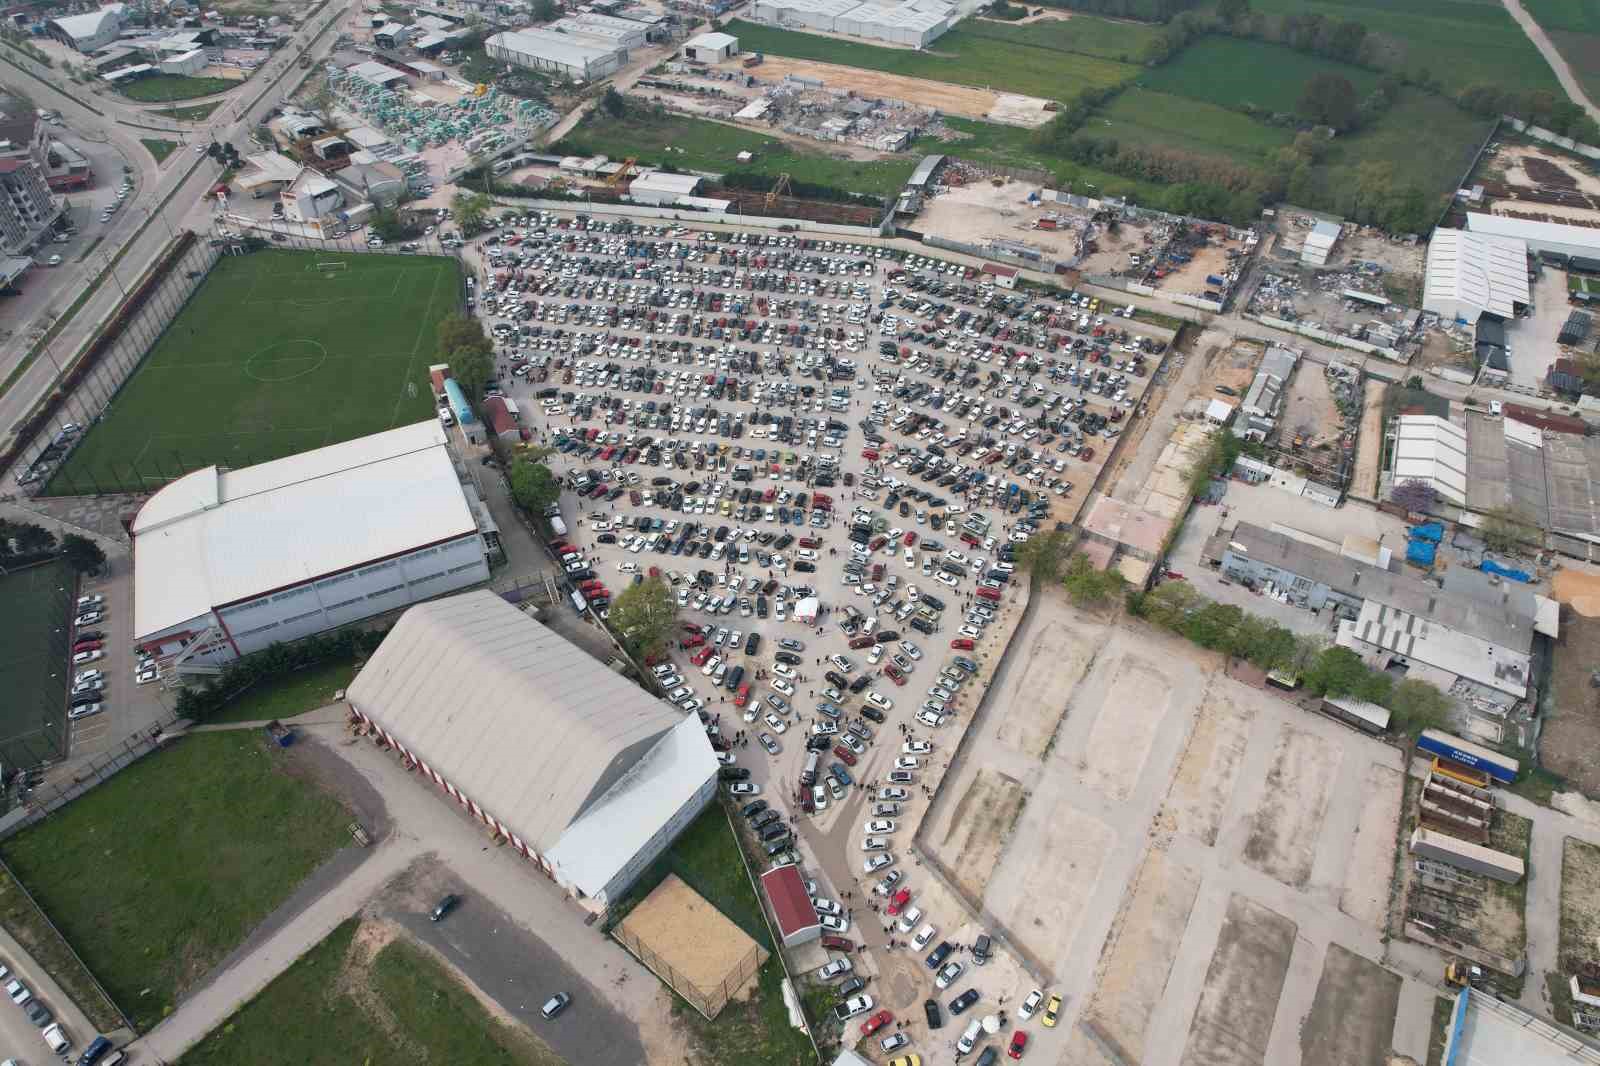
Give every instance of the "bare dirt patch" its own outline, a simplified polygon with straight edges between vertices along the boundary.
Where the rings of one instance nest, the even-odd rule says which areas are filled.
[[[618,940],[641,957],[654,972],[669,967],[676,987],[680,979],[709,997],[714,1006],[724,999],[719,989],[744,974],[747,980],[727,998],[742,999],[756,988],[757,971],[769,955],[752,938],[674,874],[670,874],[633,910],[615,931]]]
[[[1137,784],[1157,732],[1171,704],[1171,684],[1158,665],[1140,657],[1131,655],[1124,658],[1108,682],[1079,766],[1081,780],[1116,801],[1126,800]]]
[[[1390,1049],[1402,978],[1338,945],[1329,945],[1312,1007],[1301,1027],[1301,1066],[1360,1066],[1383,1061]]]
[[[990,881],[994,889],[1015,901],[1008,921],[1041,957],[1052,960],[1068,957],[1088,908],[1098,888],[1104,862],[1117,842],[1114,830],[1096,818],[1069,806],[1039,812],[1024,834],[1016,839],[1027,854],[998,864],[998,876]],[[1039,856],[1052,856],[1051,862],[1040,862]]]
[[[1345,868],[1345,882],[1339,906],[1343,912],[1375,929],[1382,929],[1386,918],[1393,870],[1394,843],[1399,826],[1404,777],[1400,771],[1378,764],[1368,766],[1363,793],[1363,803],[1349,860]]]
[[[985,768],[979,771],[957,805],[950,819],[951,828],[939,843],[939,847],[963,892],[971,899],[981,899],[1011,830],[1026,801],[1027,794],[1020,782],[998,771]]]
[[[1600,796],[1600,691],[1592,683],[1592,674],[1600,660],[1600,618],[1586,615],[1591,610],[1600,615],[1600,581],[1575,570],[1564,569],[1555,575],[1552,594],[1570,608],[1563,611],[1560,641],[1553,648],[1552,671],[1554,699],[1540,736],[1539,753],[1543,765],[1589,797]]]
[[[1243,853],[1246,863],[1294,888],[1302,888],[1310,877],[1318,836],[1325,813],[1331,785],[1342,760],[1342,750],[1329,745],[1315,735],[1286,727],[1281,734],[1266,781],[1266,788]]]
[[[767,55],[758,72],[763,80],[776,82],[791,74],[823,81],[830,89],[851,91],[870,99],[894,99],[931,108],[962,117],[1030,126],[1041,125],[1054,115],[1043,110],[1045,101],[1013,94],[1005,94],[930,80],[813,61]],[[992,117],[1003,96],[1008,98],[1002,115]],[[1027,121],[1036,112],[1038,121]]]
[[[1017,672],[1017,681],[1008,685],[999,704],[1007,709],[996,728],[995,740],[1032,759],[1042,758],[1068,710],[1071,695],[1082,681],[1095,656],[1098,646],[1058,619],[1037,627],[1027,649],[1013,649],[1012,654],[1021,656],[1024,668]]]
[[[1164,830],[1183,834],[1211,846],[1215,845],[1223,813],[1232,795],[1248,742],[1248,730],[1253,714],[1220,695],[1216,685],[1208,685],[1207,693],[1190,736],[1188,745],[1176,771],[1161,818]]]
[[[1383,443],[1382,408],[1387,383],[1370,377],[1364,384],[1363,412],[1357,444],[1356,469],[1351,488],[1353,494],[1366,499],[1376,499],[1380,474]]]
[[[1244,897],[1232,895],[1207,973],[1183,1058],[1183,1066],[1255,1066],[1265,1062],[1268,1041],[1298,928],[1296,923]]]
[[[1564,839],[1560,904],[1559,963],[1564,970],[1572,968],[1573,964],[1593,960],[1597,953],[1596,944],[1600,942],[1600,847],[1569,837]]]
[[[1307,447],[1315,448],[1321,444],[1336,442],[1341,434],[1342,422],[1322,367],[1316,364],[1302,363],[1291,378],[1282,424],[1285,436],[1306,438]]]
[[[1083,1024],[1091,1028],[1128,1063],[1145,1061],[1145,1036],[1168,979],[1198,891],[1200,878],[1159,851],[1149,852],[1109,934],[1097,970],[1096,988],[1084,1013]]]

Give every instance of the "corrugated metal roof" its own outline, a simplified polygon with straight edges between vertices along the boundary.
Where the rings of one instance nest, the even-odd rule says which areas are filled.
[[[648,172],[632,180],[629,188],[632,193],[647,192],[679,196],[691,196],[704,179],[694,175],[675,174],[657,170]]]
[[[778,926],[780,937],[786,940],[797,933],[819,925],[818,915],[810,899],[797,866],[777,867],[761,875],[761,883],[770,903]]]
[[[133,525],[135,555],[134,638],[139,639],[193,619],[217,607],[425,545],[477,532],[440,425],[431,420],[227,473],[211,466],[185,475],[154,494],[140,510]]]
[[[584,41],[570,35],[530,28],[496,34],[485,40],[485,47],[499,47],[514,53],[574,66],[582,66],[617,54],[617,48]]]
[[[565,880],[591,895],[598,894],[680,808],[715,776],[717,764],[701,725],[607,668],[587,652],[485,589],[414,606],[404,614],[349,687],[349,701],[561,870]]]
[[[1510,217],[1479,212],[1469,212],[1466,217],[1468,230],[1480,234],[1521,239],[1531,244],[1548,245],[1573,245],[1587,249],[1600,256],[1600,228]]]
[[[1424,306],[1445,300],[1467,305],[1504,318],[1513,317],[1515,303],[1529,303],[1525,243],[1519,240],[1448,229],[1435,230],[1428,247],[1424,283]]]
[[[920,188],[926,186],[932,175],[945,158],[943,155],[928,155],[923,158],[907,181],[907,185],[914,188]]]

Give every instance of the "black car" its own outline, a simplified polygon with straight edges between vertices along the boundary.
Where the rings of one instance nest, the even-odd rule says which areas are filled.
[[[847,687],[850,683],[846,677],[834,670],[826,670],[823,677],[832,685],[837,688],[843,689]]]
[[[841,999],[846,999],[858,993],[866,987],[867,980],[860,976],[854,976],[838,987],[837,994]]]
[[[745,652],[748,656],[757,654],[761,641],[760,633],[752,632],[748,636],[745,642]]]
[[[808,738],[805,746],[808,751],[825,751],[832,747],[829,735],[815,735]]]
[[[774,658],[778,662],[790,665],[799,665],[802,661],[800,656],[788,651],[780,651],[775,654]]]
[[[441,920],[457,907],[462,900],[459,896],[452,893],[444,896],[430,914],[430,920],[436,922]]]
[[[756,830],[763,830],[771,823],[779,820],[782,816],[776,811],[769,808],[756,816],[751,822],[751,827]]]
[[[951,1015],[959,1015],[963,1013],[979,1000],[979,993],[977,989],[969,989],[950,1002],[949,1007]]]
[[[35,1026],[41,1029],[48,1027],[54,1019],[50,1010],[41,1003],[36,997],[27,1001],[23,1007],[24,1014]]]
[[[874,640],[879,644],[884,644],[900,640],[901,635],[898,631],[890,630],[884,630],[874,634]]]
[[[935,999],[927,999],[923,1005],[929,1029],[933,1031],[942,1027],[942,1017],[939,1005]]]
[[[913,628],[927,635],[932,635],[935,631],[933,625],[922,618],[918,617],[913,617],[908,624]]]
[[[860,712],[862,716],[882,725],[886,720],[886,716],[880,711],[874,707],[867,706],[862,708]]]
[[[849,691],[853,694],[858,694],[870,684],[872,680],[872,675],[868,674],[862,674],[853,680],[849,686]]]
[[[954,946],[948,941],[942,941],[925,959],[928,970],[937,970],[954,950]]]
[[[751,774],[748,768],[735,766],[724,766],[719,769],[719,780],[735,782],[747,780]]]
[[[750,818],[761,813],[768,807],[768,802],[763,799],[756,799],[741,808],[741,814],[747,818]]]

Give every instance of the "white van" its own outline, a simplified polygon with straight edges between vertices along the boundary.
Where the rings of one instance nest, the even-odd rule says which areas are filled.
[[[974,1019],[969,1024],[962,1034],[957,1043],[957,1049],[960,1054],[968,1054],[972,1052],[982,1031],[982,1026],[980,1020]]]

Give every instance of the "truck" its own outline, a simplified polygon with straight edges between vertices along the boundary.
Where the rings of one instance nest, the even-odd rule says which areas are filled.
[[[1485,774],[1495,781],[1504,784],[1515,782],[1521,769],[1518,760],[1500,754],[1482,746],[1436,729],[1425,729],[1418,739],[1415,746],[1420,751]]]
[[[1224,279],[1217,275],[1211,274],[1206,277],[1206,285],[1214,286],[1219,288],[1225,285]]]
[[[742,61],[742,67],[746,69],[750,69],[761,65],[764,61],[764,54],[757,52],[745,57]]]

